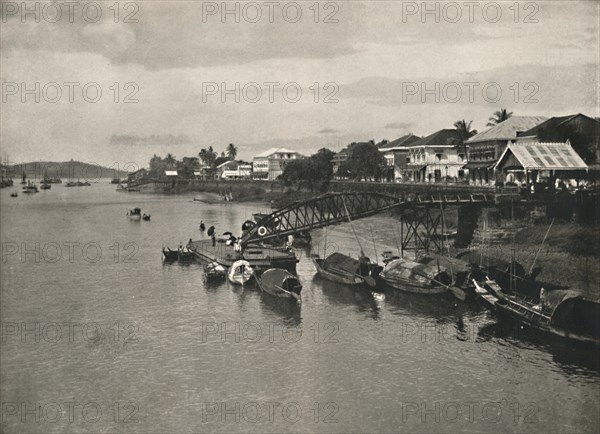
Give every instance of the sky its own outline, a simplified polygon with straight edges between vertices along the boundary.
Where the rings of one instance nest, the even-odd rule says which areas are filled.
[[[472,120],[474,128],[482,132],[494,111],[505,108],[517,115],[559,116],[575,113],[599,116],[600,1],[506,2],[433,2],[391,1],[349,2],[214,2],[188,1],[74,2],[71,7],[41,2],[11,2],[0,0],[0,76],[2,83],[0,109],[0,144],[3,159],[11,162],[75,160],[122,167],[129,163],[144,167],[152,155],[196,156],[201,149],[210,146],[220,152],[231,142],[239,149],[238,158],[247,159],[271,147],[287,147],[308,155],[325,146],[336,151],[353,141],[395,139],[410,132],[424,137],[461,119]]]

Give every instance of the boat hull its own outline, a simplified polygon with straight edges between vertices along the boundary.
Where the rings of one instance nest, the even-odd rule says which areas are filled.
[[[256,276],[256,280],[261,291],[278,298],[292,300],[301,303],[301,294],[302,287],[295,276],[286,270],[282,269],[270,269],[265,271],[261,277]],[[290,289],[290,283],[292,287]]]
[[[227,278],[231,283],[239,285],[244,285],[250,281],[254,275],[254,270],[247,261],[241,260],[233,263],[227,273]]]
[[[351,274],[347,274],[337,270],[329,270],[324,268],[324,260],[322,259],[313,257],[312,260],[316,270],[318,276],[322,278],[336,283],[340,283],[348,285],[356,285],[354,286],[362,285],[365,280]]]

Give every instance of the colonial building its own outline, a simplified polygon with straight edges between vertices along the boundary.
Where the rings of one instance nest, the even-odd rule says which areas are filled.
[[[278,178],[283,172],[286,164],[290,161],[305,158],[304,156],[297,152],[283,148],[272,148],[254,157],[253,161],[252,178],[258,180],[267,180],[272,181]]]
[[[217,175],[219,179],[250,179],[252,176],[252,164],[246,164],[240,161],[230,160],[232,161],[227,161],[218,166],[217,167]]]
[[[523,187],[527,187],[530,191],[538,191],[541,185],[551,190],[555,188],[555,180],[560,178],[563,182],[583,178],[588,167],[567,141],[566,143],[535,143],[529,142],[508,144],[497,163],[493,166],[498,182],[513,184]]]
[[[465,142],[467,151],[468,161],[466,168],[469,173],[469,183],[479,185],[492,184],[494,180],[492,168],[506,148],[508,143],[515,140],[519,132],[525,131],[545,121],[547,118],[539,116],[514,116],[476,135]]]
[[[466,155],[458,151],[458,145],[460,142],[460,136],[457,130],[453,129],[442,129],[426,137],[420,139],[409,146],[408,157],[408,162],[405,169],[402,169],[402,176],[405,181],[426,182],[441,182],[445,180],[454,181],[463,179],[465,175],[464,168],[466,161]]]
[[[411,133],[384,144],[379,147],[379,151],[382,152],[384,157],[385,157],[387,166],[393,167],[393,169],[391,182],[402,182],[407,171],[409,159],[409,146],[422,138]]]

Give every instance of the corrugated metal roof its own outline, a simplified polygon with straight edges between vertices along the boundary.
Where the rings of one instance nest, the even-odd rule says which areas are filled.
[[[530,170],[586,170],[588,167],[571,146],[569,142],[565,143],[510,143],[494,167],[497,168],[502,162],[507,154],[511,152],[524,168]]]
[[[542,116],[514,116],[494,126],[487,130],[477,134],[466,141],[467,144],[471,144],[481,142],[499,140],[512,140],[516,138],[518,132],[526,131],[538,125],[547,120],[547,118]]]
[[[177,176],[179,172],[171,170],[166,170],[165,173],[166,176]]]

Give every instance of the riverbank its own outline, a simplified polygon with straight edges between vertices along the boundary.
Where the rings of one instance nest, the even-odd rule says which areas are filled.
[[[528,271],[533,265],[542,269],[536,280],[558,286],[568,287],[581,292],[592,298],[600,298],[600,288],[597,283],[600,279],[600,242],[600,226],[585,226],[562,222],[554,222],[542,246],[542,241],[548,231],[549,223],[528,223],[522,220],[495,222],[485,225],[480,217],[471,246],[467,249],[456,249],[451,245],[445,244],[447,254],[454,256],[461,252],[470,251],[472,258],[478,258],[481,254],[509,261],[514,257]],[[381,261],[381,253],[388,249],[399,255],[400,221],[388,214],[382,214],[353,222],[361,245],[368,257]],[[353,252],[341,252],[357,256],[359,248],[349,224],[344,224],[327,229],[328,235],[327,241],[329,253],[337,248],[336,239],[342,237],[354,242],[357,249]],[[325,241],[325,230],[313,231],[313,250],[323,252]],[[449,214],[448,219],[451,232],[453,216]],[[405,251],[406,256],[414,255],[414,250]]]

